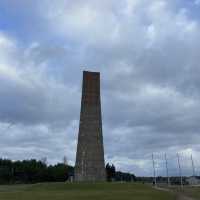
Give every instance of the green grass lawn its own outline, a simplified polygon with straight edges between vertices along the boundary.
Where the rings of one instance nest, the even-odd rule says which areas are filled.
[[[89,183],[40,183],[42,184],[28,185],[2,186],[0,186],[0,200],[132,200],[130,199],[137,200],[173,200],[175,199],[174,195],[167,192],[160,191],[154,190],[151,186],[139,184],[119,183],[97,183],[93,184]]]

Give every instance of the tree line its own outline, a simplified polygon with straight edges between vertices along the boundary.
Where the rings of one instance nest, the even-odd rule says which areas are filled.
[[[130,173],[125,173],[120,171],[116,171],[115,166],[112,164],[107,163],[106,165],[106,169],[107,181],[121,181],[128,182],[135,181],[137,180],[135,175]]]
[[[55,165],[51,165],[47,166],[47,164],[41,161],[38,161],[34,159],[29,160],[17,161],[13,161],[6,159],[0,159],[0,184],[24,183],[28,183],[47,182],[55,182],[64,181],[68,180],[70,174],[73,174],[73,167],[62,163],[59,163]]]
[[[65,161],[62,163],[58,163],[54,165],[47,165],[45,161],[46,160],[39,161],[34,159],[28,160],[18,161],[14,161],[7,159],[0,159],[0,184],[32,183],[45,182],[61,182],[68,181],[72,178],[69,177],[74,177],[74,167],[70,165],[68,165]],[[115,166],[108,163],[106,166],[107,181],[131,181],[136,180],[136,179],[135,175],[127,173],[119,172],[115,171]]]
[[[153,183],[154,181],[154,177],[137,177],[136,181],[144,183]],[[171,176],[170,179],[170,184],[173,185],[180,185],[181,183],[180,177],[178,176]],[[168,181],[167,177],[158,176],[157,178],[156,176],[156,180],[157,184],[167,184],[168,182]],[[183,185],[187,185],[188,183],[188,177],[184,176],[183,175],[182,180]],[[198,179],[200,179],[200,176],[194,176]]]

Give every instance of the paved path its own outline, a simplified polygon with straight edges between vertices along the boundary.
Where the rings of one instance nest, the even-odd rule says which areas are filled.
[[[177,198],[177,200],[196,200],[190,197],[184,196],[186,195],[179,194]]]
[[[196,199],[183,195],[185,194],[177,193],[177,197],[176,200],[194,200]],[[163,191],[172,192],[174,193],[174,191],[170,189],[166,188],[156,187],[153,188],[155,189]]]

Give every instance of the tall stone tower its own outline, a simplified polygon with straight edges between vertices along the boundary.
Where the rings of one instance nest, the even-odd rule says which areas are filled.
[[[90,72],[84,71],[83,73],[82,94],[80,120],[79,130],[77,152],[76,156],[75,173],[75,181],[105,181],[106,177],[105,173],[104,152],[103,144],[102,125],[101,107],[100,92],[100,73],[96,72]]]

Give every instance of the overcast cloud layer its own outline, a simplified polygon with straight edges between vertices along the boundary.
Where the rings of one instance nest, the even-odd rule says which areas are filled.
[[[180,153],[184,174],[191,175],[191,168],[190,155],[193,154],[196,166],[197,175],[200,173],[200,79],[200,17],[198,13],[200,6],[200,1],[190,0],[124,0],[117,3],[113,0],[85,0],[61,0],[25,1],[1,0],[0,7],[0,157],[9,158],[14,160],[47,157],[49,164],[63,161],[62,157],[66,155],[70,164],[74,164],[75,158],[79,120],[82,70],[101,71],[101,79],[104,145],[106,161],[114,163],[117,169],[132,172],[138,175],[152,175],[151,153],[155,153],[158,175],[165,175],[163,154],[167,153],[169,160],[171,175],[177,175],[177,167],[176,152]]]

